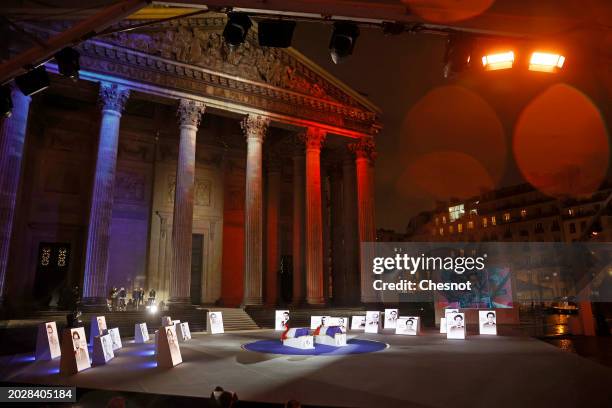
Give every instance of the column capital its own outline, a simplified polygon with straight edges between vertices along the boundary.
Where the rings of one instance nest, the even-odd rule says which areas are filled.
[[[247,140],[252,139],[263,141],[265,138],[270,123],[270,119],[266,116],[253,114],[247,114],[241,122],[241,127],[244,133]]]
[[[130,90],[124,86],[113,83],[105,82],[101,82],[99,92],[99,104],[102,110],[109,110],[121,113],[124,109],[130,94]]]
[[[356,142],[348,145],[349,150],[355,155],[357,159],[367,159],[371,161],[374,161],[376,157],[376,152],[374,138],[372,137],[366,136],[361,138]]]
[[[204,103],[198,101],[187,99],[179,99],[179,105],[177,111],[177,115],[180,126],[192,126],[197,128],[200,125],[201,117],[204,113],[205,109]]]
[[[325,141],[327,135],[326,131],[320,128],[314,127],[308,127],[306,131],[300,134],[301,139],[302,139],[306,146],[306,150],[316,150],[320,151]]]

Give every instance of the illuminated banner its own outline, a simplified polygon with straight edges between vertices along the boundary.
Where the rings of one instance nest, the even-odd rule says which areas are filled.
[[[612,302],[612,284],[611,280],[612,246],[608,243],[576,242],[570,243],[548,242],[466,242],[438,243],[376,242],[361,244],[361,267],[368,272],[362,295],[371,303],[424,302],[435,302],[440,307],[487,309],[512,308],[518,302],[543,302],[563,299],[567,302],[588,301]]]

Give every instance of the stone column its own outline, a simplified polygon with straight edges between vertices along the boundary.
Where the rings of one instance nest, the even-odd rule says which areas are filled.
[[[326,134],[321,128],[309,127],[305,133],[306,151],[306,256],[306,281],[307,303],[313,305],[324,305],[323,286],[323,275],[324,259],[322,216],[321,179],[320,158],[321,150]]]
[[[264,302],[262,298],[263,256],[262,248],[263,232],[263,216],[262,197],[263,193],[262,178],[262,146],[269,124],[269,119],[263,116],[250,114],[245,117],[241,123],[247,142],[246,186],[245,205],[245,258],[243,306],[252,305],[260,305]]]
[[[360,243],[369,242],[375,242],[374,200],[373,171],[372,169],[375,156],[375,145],[372,137],[363,137],[357,142],[350,145],[351,150],[355,153],[356,158],[357,194],[357,199],[359,238]],[[372,282],[373,278],[371,270],[363,265],[360,261],[361,302],[365,303],[378,302],[377,292],[372,287]],[[364,259],[364,254],[360,257]]]
[[[13,105],[12,116],[3,119],[0,128],[0,307],[4,299],[6,275],[14,215],[21,170],[21,162],[23,154],[31,98],[23,94],[13,83],[10,88]]]
[[[360,301],[360,287],[358,230],[357,225],[357,208],[356,173],[354,156],[347,150],[342,163],[342,223],[344,240],[343,241],[343,257],[344,261],[345,291],[347,302],[356,303]]]
[[[190,292],[193,218],[196,150],[196,135],[205,107],[203,103],[186,99],[180,99],[177,114],[180,126],[178,162],[177,166],[172,229],[172,267],[170,275],[170,297],[168,303],[175,308],[182,308],[191,305]]]
[[[296,141],[293,157],[293,238],[292,242],[293,266],[293,289],[292,304],[296,305],[300,305],[305,301],[304,280],[304,250],[305,196],[305,165],[304,146],[302,141]]]
[[[129,96],[129,90],[123,86],[101,82],[100,87],[99,101],[102,109],[96,165],[92,193],[85,263],[82,304],[86,307],[97,308],[106,306],[108,263],[116,166],[121,115]]]
[[[279,229],[280,225],[281,185],[281,166],[278,157],[280,152],[270,152],[267,164],[267,211],[266,218],[267,224],[266,243],[267,254],[266,258],[267,262],[265,303],[269,306],[276,305],[278,298],[278,272],[280,268],[280,233]]]

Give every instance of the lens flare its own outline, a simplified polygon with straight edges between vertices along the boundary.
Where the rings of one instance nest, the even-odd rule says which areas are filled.
[[[533,99],[521,114],[516,124],[513,141],[514,156],[518,167],[527,181],[546,194],[555,197],[585,197],[596,191],[606,176],[608,169],[610,152],[607,131],[599,111],[583,93],[566,84],[555,84]]]

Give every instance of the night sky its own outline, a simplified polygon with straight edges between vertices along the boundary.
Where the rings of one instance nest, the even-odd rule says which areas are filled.
[[[327,24],[299,22],[294,37],[293,46],[333,75],[367,97],[381,108],[384,128],[377,138],[378,155],[375,173],[377,227],[404,231],[410,217],[421,211],[432,209],[436,201],[469,197],[481,191],[530,181],[542,190],[552,195],[589,193],[606,178],[610,153],[604,117],[610,123],[610,111],[598,112],[610,104],[610,73],[608,69],[588,70],[587,56],[581,55],[579,63],[569,55],[564,72],[557,74],[534,73],[523,68],[491,72],[465,72],[453,79],[445,79],[442,74],[446,37],[430,34],[405,34],[387,37],[378,28],[362,28],[353,56],[337,66],[331,62],[328,47],[332,26]]]

